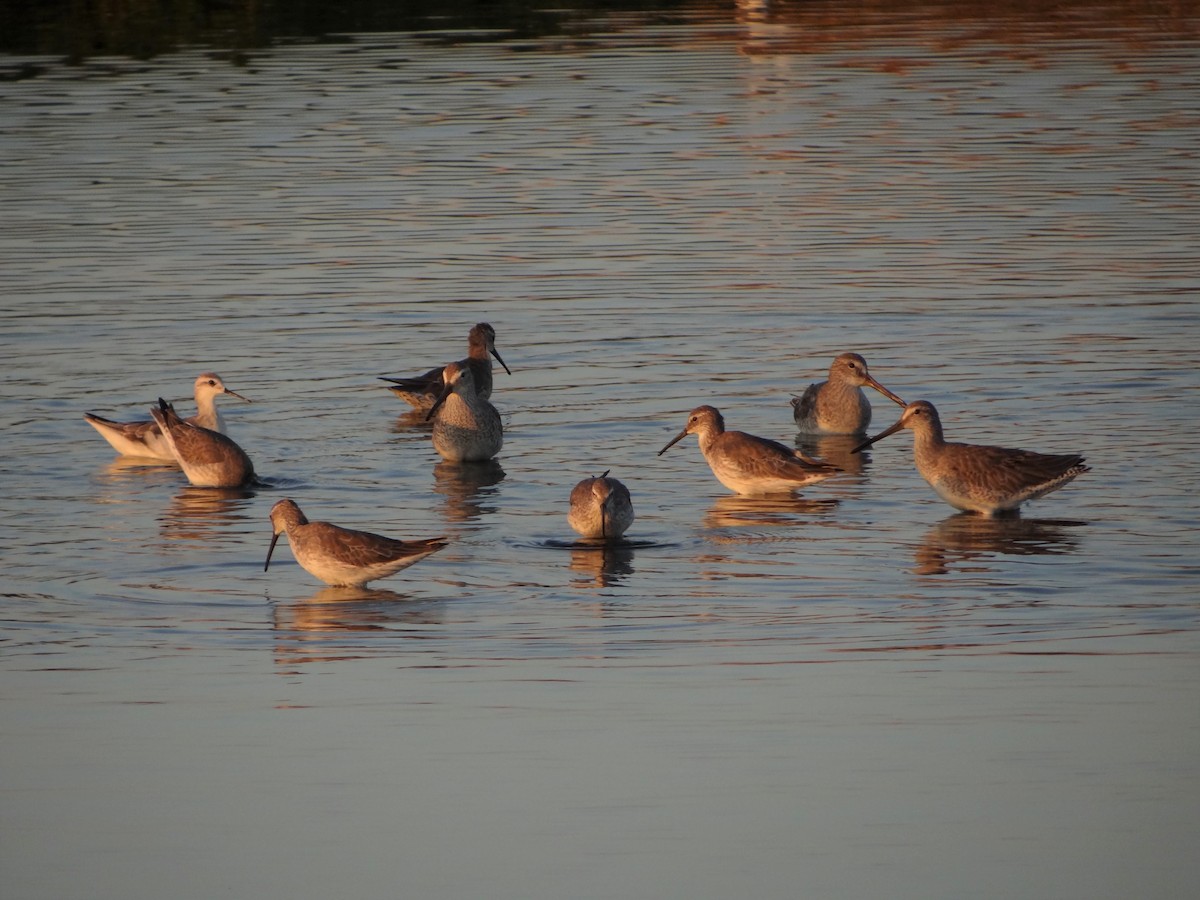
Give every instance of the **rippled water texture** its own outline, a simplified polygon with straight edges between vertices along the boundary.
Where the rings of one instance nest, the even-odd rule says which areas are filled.
[[[709,9],[609,19],[578,35],[477,41],[462,35],[370,34],[262,49],[242,67],[199,47],[143,61],[0,58],[37,76],[6,82],[0,98],[5,454],[1,460],[3,712],[0,872],[13,899],[197,897],[1182,897],[1195,887],[1198,801],[1197,414],[1200,45],[1189,13],[1025,27],[907,14],[852,21],[807,4],[787,17]],[[1085,454],[1092,471],[1008,521],[957,515],[917,476],[907,431],[854,456],[848,439],[800,442],[848,471],[789,500],[736,498],[714,480],[691,437],[656,457],[697,404],[719,406],[731,428],[795,443],[790,401],[845,349],[861,352],[891,391],[938,405],[950,439]],[[189,489],[177,469],[115,459],[81,414],[143,419],[159,395],[189,410],[192,379],[209,369],[254,402],[221,407],[264,482],[244,492]],[[376,376],[414,374],[464,355],[468,327],[490,321],[511,374],[495,375],[506,444],[495,465],[463,471],[439,463],[427,430]],[[285,496],[316,518],[402,537],[449,535],[449,548],[364,592],[323,588],[280,545],[264,574],[271,504]],[[629,486],[637,515],[625,545],[606,550],[578,543],[565,520],[571,485],[607,469]],[[875,432],[900,411],[875,394]]]

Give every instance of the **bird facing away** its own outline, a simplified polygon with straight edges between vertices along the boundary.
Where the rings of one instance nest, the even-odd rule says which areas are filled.
[[[476,393],[485,400],[491,397],[493,383],[492,364],[489,356],[494,356],[507,373],[512,374],[495,347],[495,331],[489,323],[478,323],[470,329],[468,337],[468,356],[458,362],[471,368]],[[416,376],[402,378],[382,377],[381,379],[392,383],[390,390],[417,410],[427,410],[435,404],[444,387],[443,375],[444,367],[438,367]]]
[[[865,432],[871,420],[872,407],[861,387],[869,386],[903,407],[904,401],[872,377],[864,358],[856,353],[842,353],[830,365],[828,381],[811,384],[802,396],[791,398],[795,422],[801,431],[817,434],[856,434]]]
[[[448,543],[445,537],[404,541],[368,532],[349,529],[321,521],[311,523],[292,499],[283,499],[274,504],[270,512],[273,534],[264,567],[266,572],[280,534],[286,534],[293,554],[300,566],[320,580],[332,586],[361,587],[372,581],[389,576],[446,547]]]
[[[85,413],[84,417],[113,448],[118,454],[173,462],[175,458],[159,425],[154,420],[149,420],[121,423],[90,413]],[[216,396],[225,394],[248,402],[252,402],[240,394],[227,388],[219,376],[211,372],[205,372],[198,376],[194,383],[194,395],[198,413],[183,421],[225,434],[225,424],[215,403]]]
[[[605,471],[601,476],[581,480],[571,490],[568,518],[569,525],[584,538],[611,541],[619,539],[630,526],[635,518],[629,491],[622,482],[609,476],[609,471]]]
[[[238,444],[219,432],[186,422],[179,417],[169,403],[159,397],[159,407],[150,411],[166,439],[175,459],[192,485],[202,487],[237,487],[250,483],[255,476],[251,460]]]
[[[1021,504],[1055,491],[1090,469],[1079,454],[1049,454],[985,445],[945,442],[938,411],[930,402],[917,401],[908,405],[895,424],[856,447],[853,452],[857,452],[902,429],[912,430],[914,439],[914,460],[918,471],[944,501],[957,508],[990,516],[1018,510]]]
[[[684,429],[658,452],[660,456],[688,434],[697,434],[701,451],[717,480],[735,493],[751,495],[792,492],[812,483],[826,479],[841,471],[838,467],[809,458],[795,450],[775,441],[738,431],[725,431],[723,416],[715,407],[704,405],[691,410]]]
[[[457,362],[446,365],[443,372],[444,388],[425,418],[433,418],[432,440],[435,450],[448,462],[481,462],[493,458],[501,449],[503,442],[503,430],[500,416],[495,407],[475,392],[471,367]]]

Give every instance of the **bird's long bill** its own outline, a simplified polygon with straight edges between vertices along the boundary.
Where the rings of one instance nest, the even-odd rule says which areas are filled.
[[[511,371],[506,364],[498,352],[492,347],[490,351],[492,354],[505,370],[511,376]]]
[[[439,396],[429,410],[424,421],[429,421],[444,402],[453,390],[453,385],[450,383],[446,383],[443,388]]]
[[[668,450],[668,449],[681,440],[689,433],[686,428],[682,431],[664,446],[656,455],[660,456]]]
[[[231,396],[235,397],[248,403],[252,403],[253,401],[237,392],[226,388],[224,393]]]
[[[865,441],[852,449],[850,453],[858,453],[880,440],[900,430],[903,426],[904,421],[902,417],[901,419],[887,429]]]
[[[272,537],[264,566],[264,572],[268,570],[271,557],[274,549],[280,536],[281,532],[275,532]]]
[[[903,408],[907,406],[904,400],[878,382],[872,377],[868,375],[866,383],[895,403]]]

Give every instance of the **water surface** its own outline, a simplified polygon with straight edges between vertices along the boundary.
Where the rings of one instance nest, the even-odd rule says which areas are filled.
[[[13,897],[411,896],[428,897],[1179,897],[1194,883],[1198,797],[1196,464],[1198,167],[1194,83],[1200,48],[1186,18],[1017,27],[908,14],[842,19],[695,8],[664,17],[621,14],[574,35],[459,41],[410,32],[263,47],[242,67],[199,47],[146,59],[9,57],[38,75],[7,83],[0,105],[4,367],[2,490],[4,723],[0,866]],[[731,428],[795,442],[789,400],[851,348],[900,396],[934,401],[952,438],[1085,454],[1094,471],[1006,522],[955,514],[916,474],[905,433],[853,457],[845,440],[801,443],[848,471],[792,500],[734,498],[711,477],[692,438],[656,457],[698,403],[720,406]],[[194,375],[209,368],[255,402],[222,407],[265,483],[231,493],[189,489],[178,470],[117,460],[80,416],[143,417],[160,394],[185,406]],[[415,373],[463,355],[467,329],[491,321],[512,376],[497,372],[494,399],[507,428],[497,465],[464,472],[439,464],[427,432],[375,376]],[[265,574],[269,506],[287,495],[314,517],[403,537],[449,534],[451,547],[363,593],[323,588],[281,548]],[[626,547],[577,547],[565,519],[570,486],[609,468],[630,487],[638,516]],[[899,409],[875,396],[875,428],[892,423]]]

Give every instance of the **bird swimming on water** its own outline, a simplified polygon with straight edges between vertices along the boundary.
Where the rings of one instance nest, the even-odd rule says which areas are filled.
[[[830,367],[827,381],[811,384],[801,396],[792,398],[795,422],[801,431],[817,434],[856,434],[865,432],[871,420],[872,407],[861,387],[869,386],[902,407],[906,406],[903,400],[876,380],[869,372],[865,359],[857,353],[844,353],[835,358]]]
[[[84,418],[121,455],[175,462],[174,456],[160,426],[153,419],[133,422],[117,422],[92,413],[85,413]],[[194,384],[194,396],[198,412],[183,421],[225,434],[225,424],[215,403],[215,398],[223,394],[235,397],[249,403],[249,399],[226,387],[219,375],[206,371],[196,378]]]
[[[570,495],[568,521],[571,527],[584,538],[610,541],[619,539],[634,521],[634,512],[629,491],[622,482],[609,476],[609,471],[605,471],[601,476],[581,480],[574,487]]]
[[[1026,450],[945,441],[941,422],[936,408],[928,401],[917,401],[908,405],[896,423],[858,446],[851,452],[859,452],[885,437],[903,429],[912,430],[914,438],[914,460],[918,471],[944,501],[956,508],[992,516],[1017,511],[1022,503],[1041,497],[1059,489],[1090,469],[1079,454],[1045,454]]]
[[[202,487],[239,487],[250,483],[254,478],[253,464],[241,447],[225,435],[213,430],[189,423],[180,418],[170,404],[160,397],[159,406],[150,412],[161,429],[175,459],[192,485]]]

